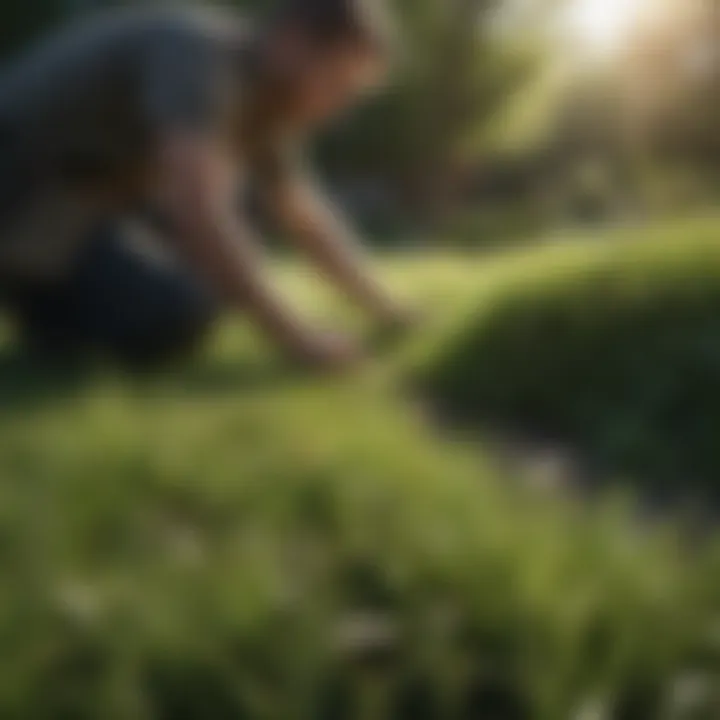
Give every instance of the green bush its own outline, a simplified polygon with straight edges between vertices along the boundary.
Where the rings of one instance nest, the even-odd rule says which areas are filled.
[[[603,471],[645,480],[661,495],[698,494],[720,500],[720,224],[713,221],[695,221],[641,232],[616,231],[603,239],[589,238],[583,246],[552,247],[523,257],[498,269],[482,296],[479,309],[469,314],[424,370],[425,379],[446,410],[468,421],[495,424],[539,438],[566,441]]]

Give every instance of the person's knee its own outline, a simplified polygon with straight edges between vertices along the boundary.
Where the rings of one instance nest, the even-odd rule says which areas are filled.
[[[161,312],[150,312],[149,322],[118,341],[115,351],[121,360],[134,367],[149,368],[187,359],[199,351],[210,336],[219,316],[218,304],[210,294],[198,285],[186,283],[176,293],[164,298],[164,307]]]
[[[100,347],[124,364],[141,368],[161,365],[188,357],[200,347],[211,331],[219,315],[219,304],[211,291],[196,273],[173,255],[153,232],[146,230],[143,224],[117,221],[94,235],[77,283],[83,297],[92,305],[84,310],[90,335]]]

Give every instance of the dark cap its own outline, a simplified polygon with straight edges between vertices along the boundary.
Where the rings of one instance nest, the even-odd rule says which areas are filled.
[[[320,44],[353,43],[384,53],[388,52],[393,45],[390,17],[383,0],[285,0],[280,15],[282,22],[293,22]]]

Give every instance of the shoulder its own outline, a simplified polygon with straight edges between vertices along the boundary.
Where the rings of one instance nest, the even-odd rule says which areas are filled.
[[[246,49],[251,46],[254,34],[251,24],[230,10],[216,7],[188,5],[175,5],[142,11],[137,15],[130,15],[126,22],[137,23],[133,36],[135,40],[127,43],[132,49],[130,53],[143,77],[153,78],[159,74],[162,82],[173,76],[180,82],[185,74],[204,82],[225,74],[229,78],[234,78]]]
[[[241,45],[250,42],[253,35],[252,25],[232,10],[202,5],[163,2],[149,6],[137,6],[98,10],[64,26],[28,50],[24,59],[30,61],[70,58],[87,61],[95,57],[108,57],[132,53],[141,58],[145,51],[152,50],[167,44],[181,44],[201,46],[223,45],[229,43]],[[17,64],[22,64],[22,56]]]
[[[207,5],[181,4],[161,4],[150,8],[140,8],[117,11],[114,15],[110,14],[104,20],[146,46],[153,47],[162,42],[175,42],[209,46],[218,45],[242,45],[250,43],[254,34],[252,24],[231,9]]]
[[[186,53],[192,56],[226,47],[243,47],[251,42],[253,31],[251,24],[229,9],[182,3],[158,3],[151,6],[139,6],[100,10],[68,24],[29,48],[3,68],[0,78],[0,100],[24,97],[29,88],[39,87],[49,90],[72,79],[102,74],[105,68],[134,67],[142,68],[145,63],[151,64],[157,56],[181,57]]]
[[[142,12],[142,40],[138,49],[134,54],[135,80],[141,113],[155,126],[181,125],[204,129],[228,122],[237,115],[243,101],[245,49],[249,47],[253,37],[250,26],[229,10],[191,6],[153,8],[152,13]]]

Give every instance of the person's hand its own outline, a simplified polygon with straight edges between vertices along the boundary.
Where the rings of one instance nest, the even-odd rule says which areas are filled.
[[[327,333],[317,333],[303,343],[296,353],[296,357],[302,365],[314,370],[331,373],[342,372],[353,368],[361,363],[363,359],[363,354],[358,344],[347,337],[339,334]]]
[[[383,312],[379,314],[377,326],[372,336],[373,346],[382,348],[400,341],[422,324],[422,314],[416,309],[399,305],[385,307]]]

